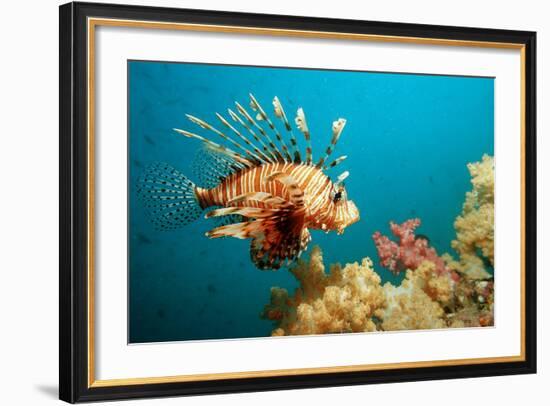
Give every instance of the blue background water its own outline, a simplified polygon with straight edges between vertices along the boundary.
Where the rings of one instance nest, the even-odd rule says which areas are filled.
[[[351,171],[346,184],[348,195],[361,211],[361,221],[347,228],[342,236],[313,231],[310,247],[317,244],[322,247],[326,264],[359,261],[366,256],[372,257],[383,281],[400,282],[377,263],[377,255],[371,236],[377,230],[389,235],[388,221],[401,222],[414,216],[422,219],[418,232],[428,236],[439,253],[451,252],[450,243],[454,236],[453,221],[461,209],[465,193],[470,187],[467,163],[479,160],[484,153],[493,154],[494,80],[486,78],[292,69],[129,61],[129,236],[129,342],[142,342],[268,336],[273,328],[271,323],[258,316],[269,299],[271,286],[285,287],[292,292],[298,285],[287,270],[260,271],[251,264],[249,257],[249,240],[228,239],[208,240],[203,233],[213,227],[211,220],[201,219],[177,231],[155,231],[136,195],[136,181],[148,163],[163,160],[193,179],[192,162],[200,143],[174,133],[173,127],[206,133],[185,119],[186,112],[216,124],[214,112],[224,113],[236,100],[248,107],[248,93],[252,92],[267,111],[272,112],[271,101],[275,94],[279,97],[290,120],[299,106],[304,108],[312,136],[314,156],[319,156],[329,143],[332,122],[341,116],[348,121],[333,157],[346,154],[349,159],[328,173],[334,178],[344,170]]]

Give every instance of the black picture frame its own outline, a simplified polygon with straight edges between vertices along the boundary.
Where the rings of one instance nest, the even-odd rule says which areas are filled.
[[[59,398],[68,402],[74,402],[184,395],[227,393],[412,381],[536,373],[536,36],[535,32],[334,19],[149,7],[75,2],[60,6],[60,32],[59,36],[60,62],[60,104],[59,108],[60,136],[60,273],[59,279],[60,353]],[[87,95],[87,21],[89,17],[219,25],[312,31],[335,32],[405,37],[518,44],[522,46],[525,60],[524,73],[524,134],[525,170],[524,223],[525,233],[523,266],[525,270],[524,291],[524,359],[519,361],[462,365],[438,366],[363,371],[197,381],[156,383],[95,387],[89,383],[88,322],[89,289],[87,276],[88,256],[88,206],[90,202],[87,185],[87,128],[88,122]]]

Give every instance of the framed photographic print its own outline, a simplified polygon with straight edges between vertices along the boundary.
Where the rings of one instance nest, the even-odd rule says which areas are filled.
[[[282,389],[529,373],[536,372],[536,294],[535,33],[531,32],[82,3],[68,3],[60,8],[60,398],[69,402]]]

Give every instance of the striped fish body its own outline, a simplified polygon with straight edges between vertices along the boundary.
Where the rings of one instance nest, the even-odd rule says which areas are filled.
[[[206,233],[209,238],[231,237],[251,240],[250,251],[251,260],[259,269],[276,269],[295,260],[306,249],[311,237],[309,229],[334,230],[341,234],[345,228],[359,219],[358,209],[348,198],[342,181],[350,174],[344,171],[334,183],[324,171],[336,166],[347,157],[342,156],[327,164],[327,160],[335,147],[346,121],[342,118],[333,123],[331,142],[324,155],[314,164],[309,131],[303,109],[297,109],[296,125],[306,139],[305,158],[303,162],[290,126],[278,97],[273,100],[275,115],[282,120],[290,136],[289,149],[276,127],[255,98],[250,94],[252,108],[258,113],[255,120],[242,105],[236,103],[237,113],[228,109],[231,119],[245,129],[249,135],[245,135],[220,114],[215,114],[223,125],[233,133],[232,138],[212,125],[196,117],[188,115],[189,120],[201,127],[216,134],[237,150],[230,149],[203,136],[185,130],[175,129],[179,134],[202,141],[205,153],[197,168],[197,175],[203,184],[199,187],[176,169],[165,163],[152,164],[139,181],[138,193],[159,229],[174,229],[197,219],[204,210],[208,210],[204,218],[219,218],[225,223]],[[282,145],[281,150],[274,144],[273,137]],[[270,129],[272,136],[268,135],[266,126]],[[258,124],[257,120],[263,121],[264,125]]]
[[[230,207],[228,206],[263,208],[271,206],[259,200],[246,200],[234,201],[239,196],[259,192],[268,194],[282,199],[289,202],[303,196],[306,217],[305,222],[313,228],[322,228],[318,219],[322,218],[328,221],[334,205],[330,199],[330,195],[333,185],[329,177],[324,174],[322,170],[312,165],[289,163],[269,163],[240,171],[226,178],[216,187],[209,189],[197,187],[195,190],[200,204],[203,210],[213,206]],[[296,196],[292,196],[290,188],[280,182],[272,182],[266,181],[272,174],[283,173],[296,180],[297,187]],[[318,223],[319,227],[314,226]]]

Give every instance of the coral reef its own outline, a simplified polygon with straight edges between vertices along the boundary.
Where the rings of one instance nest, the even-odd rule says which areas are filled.
[[[265,306],[263,317],[274,321],[278,327],[271,334],[276,335],[288,335],[374,331],[378,329],[373,318],[376,311],[384,305],[385,301],[379,277],[372,268],[372,261],[366,257],[361,264],[355,263],[346,265],[343,269],[339,264],[331,266],[330,274],[326,274],[321,251],[319,247],[313,247],[309,261],[300,261],[290,270],[299,282],[300,286],[291,298],[285,289],[274,287],[271,291],[271,303]]]
[[[446,281],[439,280],[434,274],[435,266],[430,262],[426,261],[414,272],[410,270],[406,271],[406,276],[402,283],[397,287],[388,282],[384,286],[384,292],[386,300],[386,305],[384,309],[379,309],[377,315],[382,322],[381,329],[386,331],[420,329],[433,329],[447,327],[444,318],[444,309],[434,298],[440,291],[447,302],[451,288]]]
[[[330,273],[326,273],[320,248],[314,246],[309,261],[300,260],[290,270],[300,284],[292,296],[284,288],[272,287],[270,304],[265,306],[262,317],[274,322],[273,336],[286,335],[429,329],[453,327],[484,327],[493,325],[494,281],[487,269],[492,267],[494,262],[494,216],[494,166],[492,157],[484,154],[482,161],[468,165],[472,180],[473,189],[467,193],[462,212],[455,221],[456,239],[451,242],[459,257],[457,261],[449,254],[439,255],[425,237],[415,235],[415,231],[420,225],[420,219],[411,219],[401,224],[390,223],[390,229],[397,240],[393,241],[379,232],[373,234],[381,265],[396,274],[405,273],[399,287],[387,282],[383,286],[370,258],[364,258],[361,263],[331,265]]]
[[[473,327],[493,325],[493,282],[489,280],[473,280],[461,277],[451,269],[441,273],[433,262],[425,260],[415,270],[407,269],[403,281],[398,287],[388,282],[383,285],[369,258],[364,258],[360,264],[356,262],[343,267],[338,264],[331,266],[330,273],[326,273],[320,248],[314,246],[309,261],[301,260],[290,270],[300,284],[292,296],[284,288],[272,287],[270,304],[265,306],[262,317],[273,321],[276,327],[272,332],[273,336],[336,333],[428,329],[451,327]]]
[[[451,245],[457,252],[460,258],[458,262],[451,265],[471,279],[486,279],[488,275],[486,269],[485,262],[489,262],[490,266],[494,267],[494,158],[485,154],[480,162],[468,164],[468,169],[471,175],[472,190],[467,192],[462,212],[456,219],[454,225],[456,232],[456,240],[452,241]]]

